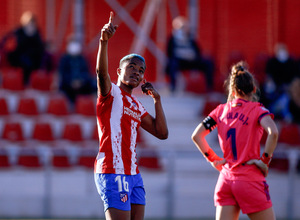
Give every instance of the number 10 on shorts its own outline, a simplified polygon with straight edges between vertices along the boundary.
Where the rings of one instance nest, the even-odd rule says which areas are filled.
[[[117,177],[116,175],[115,182],[119,183],[118,184],[118,191],[120,192],[124,191],[129,192],[129,184],[126,180],[126,176],[124,176],[118,175]]]

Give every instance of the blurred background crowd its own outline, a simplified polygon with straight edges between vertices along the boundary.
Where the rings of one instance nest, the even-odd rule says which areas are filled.
[[[35,1],[23,2],[1,0],[1,11],[2,16],[0,30],[1,38],[0,46],[1,50],[1,81],[8,71],[12,76],[15,71],[22,72],[23,87],[27,88],[36,74],[46,74],[54,80],[51,88],[61,91],[67,97],[71,104],[75,103],[76,95],[95,94],[96,90],[94,71],[95,52],[101,25],[106,21],[102,19],[111,10],[115,11],[117,22],[120,26],[118,38],[112,42],[110,58],[112,79],[116,79],[115,71],[118,59],[127,52],[138,52],[146,58],[148,66],[147,79],[155,83],[165,83],[169,88],[170,93],[175,94],[178,87],[179,81],[185,80],[185,89],[196,93],[223,92],[222,84],[228,73],[230,67],[235,61],[244,60],[249,63],[249,68],[256,76],[261,95],[261,102],[275,114],[276,118],[291,122],[300,123],[298,112],[300,107],[299,92],[300,60],[298,40],[299,32],[296,28],[299,23],[299,17],[296,13],[299,3],[293,0],[285,1],[281,0],[271,1],[248,1],[244,2],[234,1],[160,1],[87,1],[76,0],[72,1]],[[245,12],[244,7],[251,7],[262,12],[258,13]],[[127,12],[121,11],[120,7],[124,7]],[[186,78],[179,78],[182,74]],[[192,74],[192,81],[188,80]]]

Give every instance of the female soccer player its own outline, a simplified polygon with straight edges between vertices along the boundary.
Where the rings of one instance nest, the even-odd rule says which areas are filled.
[[[265,178],[268,173],[268,167],[277,144],[278,132],[275,122],[273,120],[273,115],[257,101],[256,88],[253,76],[246,68],[245,63],[240,62],[233,66],[227,81],[229,93],[227,103],[219,105],[197,127],[192,135],[192,139],[197,147],[204,156],[220,173],[215,189],[214,200],[216,208],[216,220],[237,220],[239,217],[240,210],[248,215],[251,220],[272,220],[276,218],[273,210],[268,188]],[[218,136],[221,149],[225,158],[218,157],[208,144],[204,137],[218,126]],[[264,129],[268,134],[265,146],[264,153],[260,157],[260,142]]]
[[[145,203],[145,192],[142,178],[138,170],[136,154],[136,146],[137,132],[140,126],[151,134],[160,139],[166,139],[168,136],[168,129],[159,93],[153,87],[149,82],[142,85],[142,91],[152,97],[154,101],[155,111],[155,118],[150,115],[131,92],[144,80],[144,75],[146,67],[144,58],[136,54],[129,54],[121,59],[117,70],[118,78],[117,85],[112,83],[108,71],[108,60],[107,56],[108,40],[116,33],[117,25],[113,25],[114,15],[111,11],[109,22],[102,27],[97,58],[96,72],[97,76],[98,93],[97,104],[97,121],[100,145],[98,154],[95,163],[95,183],[104,205],[106,219],[127,220],[131,219],[136,220],[140,220],[144,218]]]

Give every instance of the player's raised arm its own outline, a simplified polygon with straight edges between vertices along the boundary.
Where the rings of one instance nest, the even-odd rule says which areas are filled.
[[[110,16],[109,21],[108,23],[104,25],[101,31],[101,36],[99,42],[99,47],[97,57],[96,69],[97,79],[98,95],[101,95],[100,94],[104,96],[108,94],[110,90],[111,86],[111,82],[110,77],[108,73],[108,58],[107,54],[108,46],[108,41],[114,34],[118,26],[113,24],[114,16],[113,12],[110,12]]]

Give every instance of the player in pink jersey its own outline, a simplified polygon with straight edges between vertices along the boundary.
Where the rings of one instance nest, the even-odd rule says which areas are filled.
[[[270,220],[276,219],[269,194],[268,186],[265,179],[268,173],[268,167],[277,144],[278,132],[275,122],[273,120],[273,115],[256,100],[258,100],[253,75],[247,71],[245,62],[240,62],[232,67],[231,73],[227,81],[229,93],[227,103],[217,106],[197,127],[192,135],[192,139],[197,147],[204,156],[220,173],[216,186],[214,198],[216,209],[216,219],[221,220],[238,220],[240,211],[248,215],[251,220],[259,220],[263,219]],[[218,136],[220,145],[224,159],[217,156],[206,141],[205,137],[216,127],[218,127]],[[265,146],[264,153],[260,156],[260,142],[264,129],[268,134]]]
[[[139,220],[144,218],[145,202],[145,192],[142,179],[137,166],[136,150],[137,132],[140,126],[148,132],[160,139],[166,139],[168,136],[168,129],[159,93],[153,87],[151,83],[145,82],[144,77],[146,66],[144,58],[136,54],[129,54],[121,59],[117,70],[118,78],[117,84],[112,83],[108,71],[108,58],[107,54],[108,46],[108,41],[114,34],[118,26],[113,24],[114,15],[111,11],[109,22],[102,27],[99,43],[96,70],[97,76],[98,94],[96,110],[97,110],[97,121],[100,145],[98,154],[95,163],[95,183],[104,204],[105,214],[106,219],[132,219]],[[137,88],[142,81],[145,83],[141,86],[143,92],[153,98],[155,110],[155,117],[149,115],[140,102],[132,94],[133,89]]]

